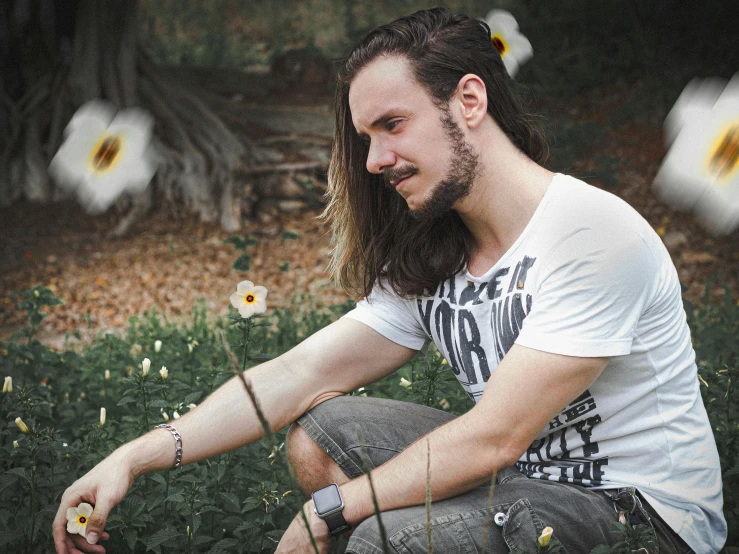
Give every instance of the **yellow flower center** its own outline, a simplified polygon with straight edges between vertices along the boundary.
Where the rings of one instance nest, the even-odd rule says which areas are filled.
[[[245,294],[244,300],[246,304],[252,304],[256,302],[256,296],[250,293],[246,295]]]
[[[709,172],[719,180],[723,181],[736,171],[739,166],[739,122],[734,122],[719,135],[719,139],[711,150],[707,163]]]
[[[86,526],[87,521],[87,517],[84,515],[79,515],[77,518],[77,523],[82,526]]]
[[[104,173],[111,169],[117,162],[120,158],[120,154],[122,150],[122,138],[118,135],[104,135],[98,143],[93,149],[90,161],[90,165],[93,172],[98,173]]]
[[[495,47],[500,53],[501,57],[507,52],[508,48],[501,35],[497,34],[491,36],[491,41]]]

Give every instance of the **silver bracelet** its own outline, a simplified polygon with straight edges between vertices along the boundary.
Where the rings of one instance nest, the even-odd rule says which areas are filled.
[[[182,451],[182,439],[180,434],[178,430],[169,424],[160,424],[154,427],[156,428],[165,428],[171,433],[175,440],[175,457],[173,467],[170,469],[177,469],[181,467]]]

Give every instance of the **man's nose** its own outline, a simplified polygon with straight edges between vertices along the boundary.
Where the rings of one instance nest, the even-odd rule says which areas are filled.
[[[368,172],[375,174],[381,174],[386,170],[394,166],[396,162],[396,157],[392,151],[384,146],[381,141],[372,141],[369,148],[366,165]]]

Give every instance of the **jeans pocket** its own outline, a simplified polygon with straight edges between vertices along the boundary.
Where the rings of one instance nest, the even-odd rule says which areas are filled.
[[[431,519],[431,533],[434,552],[453,554],[478,554],[477,548],[464,520],[465,514],[451,514]],[[417,523],[404,528],[390,537],[390,542],[397,552],[401,554],[425,554],[429,552],[426,523]]]
[[[506,514],[502,532],[503,538],[510,551],[537,552],[538,539],[544,528],[542,521],[536,514],[527,498],[522,498],[511,505]],[[566,549],[561,551],[566,553]]]

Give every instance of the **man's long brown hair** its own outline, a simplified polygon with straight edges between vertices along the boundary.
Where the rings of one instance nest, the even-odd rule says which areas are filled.
[[[405,201],[399,194],[383,183],[383,176],[369,173],[366,167],[368,147],[359,137],[353,125],[348,99],[351,81],[361,69],[379,56],[400,55],[408,61],[417,81],[424,87],[441,111],[446,108],[462,76],[472,73],[480,77],[487,88],[488,111],[510,140],[533,161],[540,162],[547,158],[548,148],[545,134],[533,115],[524,113],[511,89],[512,85],[499,53],[492,42],[489,28],[484,22],[440,8],[418,12],[377,28],[368,34],[352,52],[339,72],[336,94],[336,124],[327,195],[328,203],[322,217],[331,222],[333,253],[329,270],[340,286],[355,298],[367,297],[376,284],[387,285],[402,296],[422,295],[434,290],[438,283],[461,271],[469,259],[471,236],[457,213],[452,210],[439,218],[427,221],[413,218]]]

